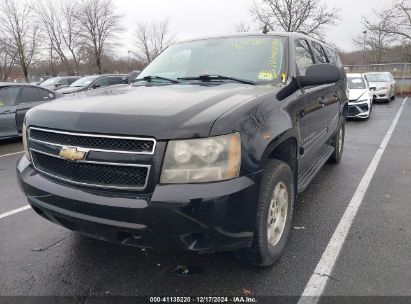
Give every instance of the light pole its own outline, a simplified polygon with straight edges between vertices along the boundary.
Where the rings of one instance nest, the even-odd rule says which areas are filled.
[[[367,32],[366,30],[364,31],[363,32],[364,37],[363,42],[363,53],[362,60],[363,72],[365,69],[365,52],[366,36]]]
[[[130,55],[131,51],[129,49],[128,51],[128,71],[129,73],[131,68],[130,65]]]

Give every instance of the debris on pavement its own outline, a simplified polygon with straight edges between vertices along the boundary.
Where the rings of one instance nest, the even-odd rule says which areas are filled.
[[[252,291],[250,289],[244,288],[243,288],[241,292],[242,296],[250,296],[252,295]]]
[[[203,270],[199,267],[192,266],[178,265],[175,269],[171,271],[170,275],[184,276],[189,275],[193,275],[202,274],[203,272]]]

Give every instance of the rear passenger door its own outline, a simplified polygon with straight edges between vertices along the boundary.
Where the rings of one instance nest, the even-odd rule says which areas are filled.
[[[319,87],[321,93],[321,97],[324,101],[324,105],[326,109],[327,115],[327,131],[328,137],[332,135],[336,130],[339,121],[340,105],[340,101],[341,93],[338,89],[334,82],[330,84],[323,85]],[[312,40],[311,45],[313,50],[316,63],[328,63],[333,64],[331,56],[327,56],[325,48],[320,44]]]
[[[55,99],[55,93],[42,88],[29,86],[25,86],[21,88],[21,90],[18,99],[17,98],[16,118],[15,122],[17,126],[18,131],[21,132],[24,119],[26,112],[30,109],[36,106]]]
[[[306,87],[303,92],[297,90],[298,100],[298,109],[301,143],[304,152],[302,155],[299,165],[300,169],[303,170],[308,166],[317,155],[319,150],[326,140],[327,126],[327,115],[323,101],[323,89],[320,87]],[[308,67],[315,63],[314,56],[308,42],[304,39],[297,39],[295,42],[295,54],[296,58],[297,72],[300,76],[304,76]]]
[[[16,108],[15,104],[16,98],[19,92],[19,88],[11,86],[9,87],[4,87],[0,88],[0,138],[11,137],[18,136],[18,132],[16,127],[15,118],[16,112]]]

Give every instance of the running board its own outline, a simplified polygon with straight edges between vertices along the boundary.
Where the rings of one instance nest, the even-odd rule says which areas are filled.
[[[325,144],[319,153],[318,158],[303,171],[299,173],[298,178],[298,187],[297,192],[299,193],[305,190],[316,175],[334,152],[334,147]]]

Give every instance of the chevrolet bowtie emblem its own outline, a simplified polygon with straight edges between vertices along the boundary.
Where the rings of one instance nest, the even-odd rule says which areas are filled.
[[[86,156],[86,152],[82,151],[80,151],[75,147],[63,147],[60,151],[59,156],[68,160],[72,161],[76,161],[83,160],[85,157]]]

